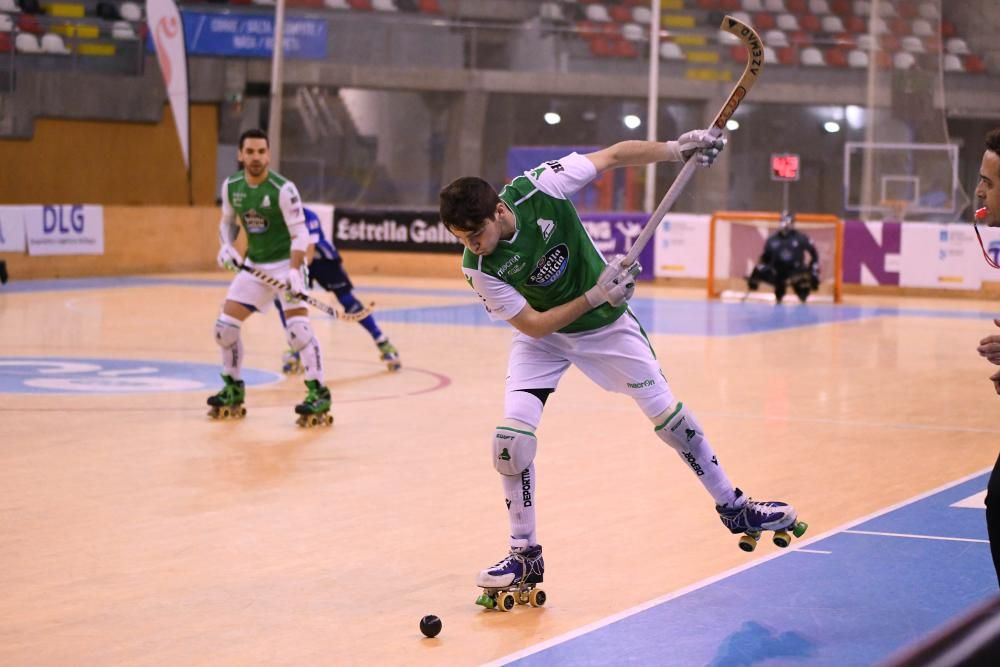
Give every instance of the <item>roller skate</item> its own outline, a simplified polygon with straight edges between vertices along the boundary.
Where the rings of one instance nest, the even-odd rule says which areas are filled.
[[[245,418],[246,410],[243,404],[245,400],[245,385],[243,380],[234,380],[231,376],[223,374],[222,378],[225,384],[219,392],[207,399],[207,404],[211,406],[207,416],[214,419]]]
[[[534,607],[544,606],[546,599],[546,593],[535,586],[543,581],[544,565],[541,545],[528,546],[527,540],[516,540],[508,555],[495,565],[481,572],[477,578],[477,584],[484,590],[475,603],[489,609],[495,609],[506,612],[512,610],[516,604],[529,604]]]
[[[304,367],[299,353],[293,350],[289,349],[282,354],[282,372],[287,375],[293,375],[302,374],[304,371]]]
[[[734,534],[745,533],[740,537],[739,544],[740,548],[748,553],[754,551],[763,532],[767,530],[774,531],[773,541],[778,547],[785,548],[791,543],[789,532],[797,538],[801,538],[808,528],[808,523],[798,521],[795,509],[786,503],[775,501],[756,501],[750,498],[745,498],[741,489],[736,489],[736,499],[731,505],[715,506],[723,524]]]
[[[387,339],[377,344],[378,349],[380,353],[380,358],[387,366],[390,371],[397,371],[401,368],[401,364],[399,352],[390,341]]]
[[[306,380],[305,383],[308,391],[305,400],[295,407],[295,411],[299,416],[296,422],[300,427],[311,427],[319,425],[332,425],[334,419],[329,413],[331,405],[331,395],[329,389],[316,380]]]

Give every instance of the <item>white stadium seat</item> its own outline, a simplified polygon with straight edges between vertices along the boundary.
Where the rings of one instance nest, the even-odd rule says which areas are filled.
[[[946,46],[947,52],[956,55],[968,55],[970,51],[964,39],[956,37],[947,39]]]
[[[765,11],[763,0],[742,0],[742,10],[749,12],[760,12]]]
[[[686,60],[685,56],[680,46],[673,42],[662,42],[660,46],[660,55],[662,59],[669,60]]]
[[[10,16],[6,14],[0,14],[0,32],[12,32],[14,24]]]
[[[15,41],[16,51],[23,53],[40,53],[42,49],[35,34],[22,32],[17,34]]]
[[[916,62],[915,57],[911,53],[903,51],[895,54],[893,58],[893,64],[896,69],[904,70],[912,68]]]
[[[799,30],[800,28],[797,18],[793,15],[789,13],[779,14],[776,20],[777,27],[783,31],[792,32]]]
[[[947,72],[964,72],[965,70],[960,58],[957,55],[950,53],[944,55],[943,62],[943,69]]]
[[[827,0],[809,0],[809,10],[811,14],[819,16],[828,15],[831,13]]]
[[[787,11],[784,0],[765,0],[765,7],[767,11],[774,13],[781,13]]]
[[[923,2],[919,8],[919,13],[921,17],[931,20],[936,20],[940,18],[940,15],[936,4],[932,2]]]
[[[141,8],[136,2],[124,2],[119,8],[122,18],[128,21],[135,22],[141,21],[143,17],[143,13]]]
[[[929,21],[925,19],[915,19],[912,24],[912,30],[913,34],[922,37],[929,37],[934,35],[934,29]]]
[[[55,54],[69,54],[70,50],[66,46],[61,36],[54,33],[45,33],[41,39],[41,50],[46,53]]]
[[[915,53],[924,53],[926,49],[925,48],[922,40],[918,37],[910,35],[902,38],[901,42],[901,46],[904,51]]]
[[[17,4],[16,4],[15,0],[0,0],[0,12],[17,13],[21,11]]]
[[[871,3],[867,0],[856,0],[853,4],[853,13],[858,16],[867,17],[871,15]]]
[[[645,39],[645,32],[641,26],[635,23],[627,23],[622,26],[622,37],[626,40],[636,42],[641,41]]]
[[[112,27],[112,36],[116,39],[133,39],[137,37],[131,24],[125,21],[116,21]]]
[[[385,12],[394,12],[399,11],[393,0],[372,0],[372,6],[374,10]]]
[[[846,31],[843,21],[839,16],[833,15],[827,15],[822,18],[821,25],[823,32],[834,34],[842,33]]]
[[[789,46],[789,42],[785,33],[780,30],[774,29],[766,32],[763,36],[763,40],[766,45],[776,48],[783,48]]]
[[[825,66],[825,61],[821,51],[817,48],[813,47],[807,47],[801,51],[801,64],[807,66]]]
[[[640,5],[636,5],[632,11],[632,17],[635,22],[644,25],[648,25],[652,17],[651,10],[647,7]]]
[[[611,18],[606,7],[604,5],[594,4],[588,4],[586,7],[586,16],[588,20],[596,22],[610,22]]]
[[[854,68],[867,68],[869,64],[869,57],[866,52],[858,49],[853,49],[848,53],[848,57],[847,59],[849,67]]]

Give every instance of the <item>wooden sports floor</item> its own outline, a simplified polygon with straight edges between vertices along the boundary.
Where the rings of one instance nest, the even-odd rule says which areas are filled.
[[[499,559],[507,549],[507,525],[499,479],[490,462],[490,433],[500,417],[510,329],[486,322],[477,299],[462,281],[355,276],[358,296],[377,301],[379,323],[402,353],[403,371],[387,373],[361,326],[315,318],[334,399],[334,427],[306,430],[295,427],[292,406],[305,395],[301,379],[280,376],[283,334],[275,312],[255,316],[244,326],[249,415],[242,421],[214,422],[206,417],[205,397],[216,390],[219,355],[211,330],[228,277],[218,274],[10,283],[0,296],[0,665],[177,665],[472,665],[493,661],[776,553],[769,541],[747,555],[719,523],[712,502],[685,464],[653,435],[651,426],[627,397],[606,394],[572,369],[550,400],[538,436],[538,533],[545,550],[547,606],[502,613],[476,607],[475,573]],[[641,285],[635,303],[675,394],[696,412],[732,480],[753,497],[792,502],[815,536],[992,466],[1000,443],[999,400],[987,378],[995,370],[975,354],[978,339],[996,329],[989,318],[1000,306],[989,302],[848,297],[844,307],[710,304],[699,291]],[[432,641],[418,634],[418,619],[429,612],[443,618],[444,632]]]

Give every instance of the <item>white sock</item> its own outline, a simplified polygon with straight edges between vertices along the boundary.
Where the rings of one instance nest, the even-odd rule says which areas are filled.
[[[240,334],[242,322],[237,318],[221,313],[218,318],[217,327],[221,326],[231,330],[235,330],[236,339],[234,344],[221,349],[222,364],[224,374],[229,376],[236,380],[241,379],[241,369],[243,357],[243,344]]]
[[[323,383],[324,377],[321,353],[317,340],[311,328],[309,318],[305,316],[296,316],[287,319],[287,329],[289,336],[289,344],[298,352],[304,368],[304,379],[309,380],[315,380]],[[304,346],[297,348],[303,338],[307,340]]]
[[[532,462],[519,476],[513,476],[501,475],[505,497],[509,515],[511,544],[516,547],[514,540],[527,540],[529,545],[537,545],[535,512],[536,490],[535,466]]]

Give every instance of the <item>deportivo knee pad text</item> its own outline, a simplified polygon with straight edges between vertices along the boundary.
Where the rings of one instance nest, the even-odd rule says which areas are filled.
[[[537,440],[533,432],[507,425],[502,425],[495,428],[493,440],[493,465],[500,474],[510,476],[520,475],[531,463],[535,456],[537,448]]]

